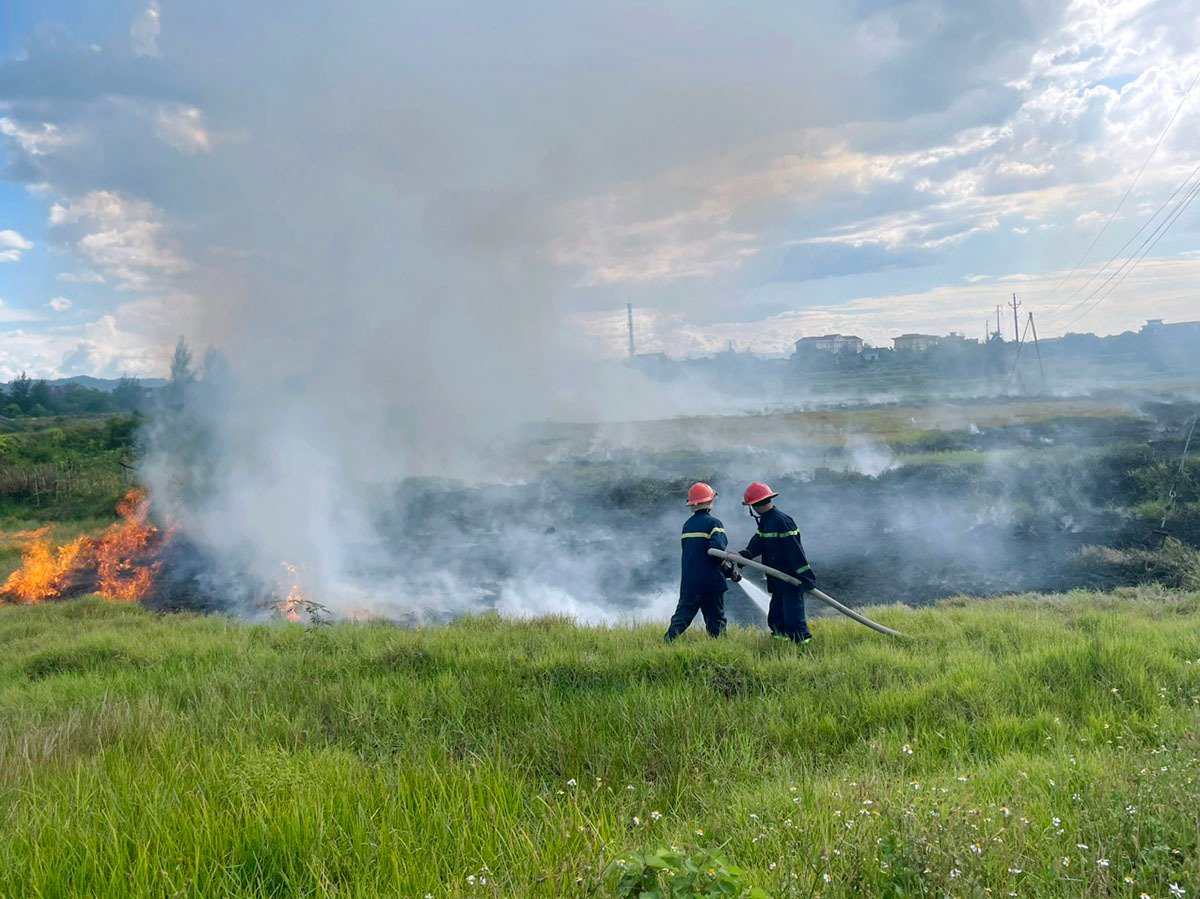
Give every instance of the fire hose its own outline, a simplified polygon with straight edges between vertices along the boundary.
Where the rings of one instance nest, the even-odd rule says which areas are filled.
[[[818,589],[804,586],[801,581],[794,577],[771,567],[738,554],[716,549],[708,549],[709,555],[735,565],[751,567],[778,579],[797,586],[805,587],[805,591],[849,618],[882,634],[902,638],[903,634],[876,622],[847,607]]]

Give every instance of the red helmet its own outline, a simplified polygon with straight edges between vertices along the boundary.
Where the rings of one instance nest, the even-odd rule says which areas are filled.
[[[714,500],[717,494],[710,485],[702,482],[697,482],[690,487],[687,496],[686,505],[690,506],[708,503]]]
[[[770,487],[764,483],[759,482],[755,482],[750,484],[744,492],[743,505],[756,505],[774,497],[778,495],[776,492],[772,491]]]

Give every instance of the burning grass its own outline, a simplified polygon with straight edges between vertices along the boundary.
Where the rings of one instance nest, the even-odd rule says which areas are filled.
[[[129,491],[117,505],[118,521],[108,527],[96,538],[83,535],[56,547],[52,544],[52,528],[46,527],[22,535],[21,564],[0,586],[0,602],[31,603],[62,597],[93,593],[110,600],[136,601],[146,597],[160,564],[155,555],[164,538],[159,529],[148,522],[148,502],[144,491],[137,489]]]
[[[821,621],[817,642],[806,651],[737,629],[721,642],[692,636],[664,648],[658,628],[588,630],[557,619],[518,624],[480,617],[443,628],[241,626],[217,617],[155,616],[134,605],[89,600],[0,609],[0,856],[0,895],[179,896],[612,896],[617,882],[603,871],[632,852],[676,846],[693,859],[710,847],[744,870],[743,880],[776,896],[972,895],[1170,897],[1172,883],[1192,897],[1200,885],[1200,594],[1141,588],[1110,594],[1033,597],[870,613],[915,636],[908,644],[884,641],[845,621]]]

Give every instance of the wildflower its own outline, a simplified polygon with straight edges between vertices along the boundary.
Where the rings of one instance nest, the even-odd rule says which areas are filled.
[[[623,869],[627,866],[627,862],[623,859],[619,859],[616,863],[616,867]]]
[[[902,753],[909,756],[913,755],[913,751],[910,745],[906,743],[902,747]]]
[[[755,813],[750,813],[748,817],[752,820],[759,820],[759,816]]]
[[[964,783],[968,781],[968,777],[964,776],[961,775],[956,778],[960,782],[964,782]]]
[[[777,869],[777,863],[773,861],[773,862],[770,863],[768,867],[770,871],[773,871]]]
[[[480,882],[481,886],[486,886],[487,882],[487,881],[486,877],[480,877]]]
[[[704,832],[702,830],[698,829],[694,832],[696,837],[702,837],[704,836]]]
[[[565,795],[564,791],[560,789],[556,791],[556,795],[560,796]]]
[[[652,811],[650,816],[652,821],[658,822],[662,817],[661,813],[657,811]]]
[[[572,778],[568,780],[566,785],[572,788],[578,785],[576,779]]]
[[[1173,897],[1180,899],[1186,894],[1186,890],[1178,885],[1178,884],[1173,882],[1169,884],[1169,889]]]
[[[979,857],[982,853],[982,847],[977,844],[971,844],[968,848],[971,853]]]
[[[635,789],[634,785],[630,784],[631,785],[627,785],[626,790],[628,792],[633,792]]]
[[[949,877],[952,879],[956,879],[960,876],[961,872],[958,868],[952,868],[949,873]]]
[[[843,814],[841,810],[836,810],[832,813],[835,817],[839,817]]]
[[[1098,868],[1104,870],[1108,868],[1110,864],[1109,860],[1104,858],[1098,858],[1096,862]]]
[[[634,826],[640,826],[641,822],[640,818],[636,815],[632,817],[632,822]]]
[[[1059,827],[1061,824],[1061,819],[1056,816],[1052,818],[1052,825],[1055,827]]]
[[[1023,869],[1019,867],[1010,867],[1008,870],[1010,874],[1018,875],[1022,873]]]
[[[1003,814],[1007,819],[1011,814],[1010,809],[1005,806],[1001,806],[1001,810]]]
[[[1127,884],[1135,884],[1135,879],[1128,875],[1124,875],[1123,881]]]
[[[1090,847],[1086,844],[1079,843],[1076,848],[1081,851],[1085,851]]]
[[[476,879],[475,874],[467,875],[467,881],[468,885],[474,886]]]
[[[1070,857],[1062,857],[1061,862],[1062,866],[1070,866]]]
[[[1115,687],[1114,687],[1110,689],[1110,693],[1114,694],[1114,695],[1119,693],[1119,689]]]
[[[823,881],[826,883],[832,883],[832,876],[827,873],[823,873]]]
[[[1143,892],[1142,894],[1141,892],[1139,899],[1152,899],[1152,897],[1148,894]]]

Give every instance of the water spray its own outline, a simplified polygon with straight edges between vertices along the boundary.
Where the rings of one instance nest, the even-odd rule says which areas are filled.
[[[844,615],[880,633],[894,637],[903,638],[903,634],[869,619],[839,602],[818,589],[806,587],[796,578],[771,567],[738,554],[716,549],[709,549],[707,554],[733,564],[754,568],[780,580],[805,588],[807,592]]]

